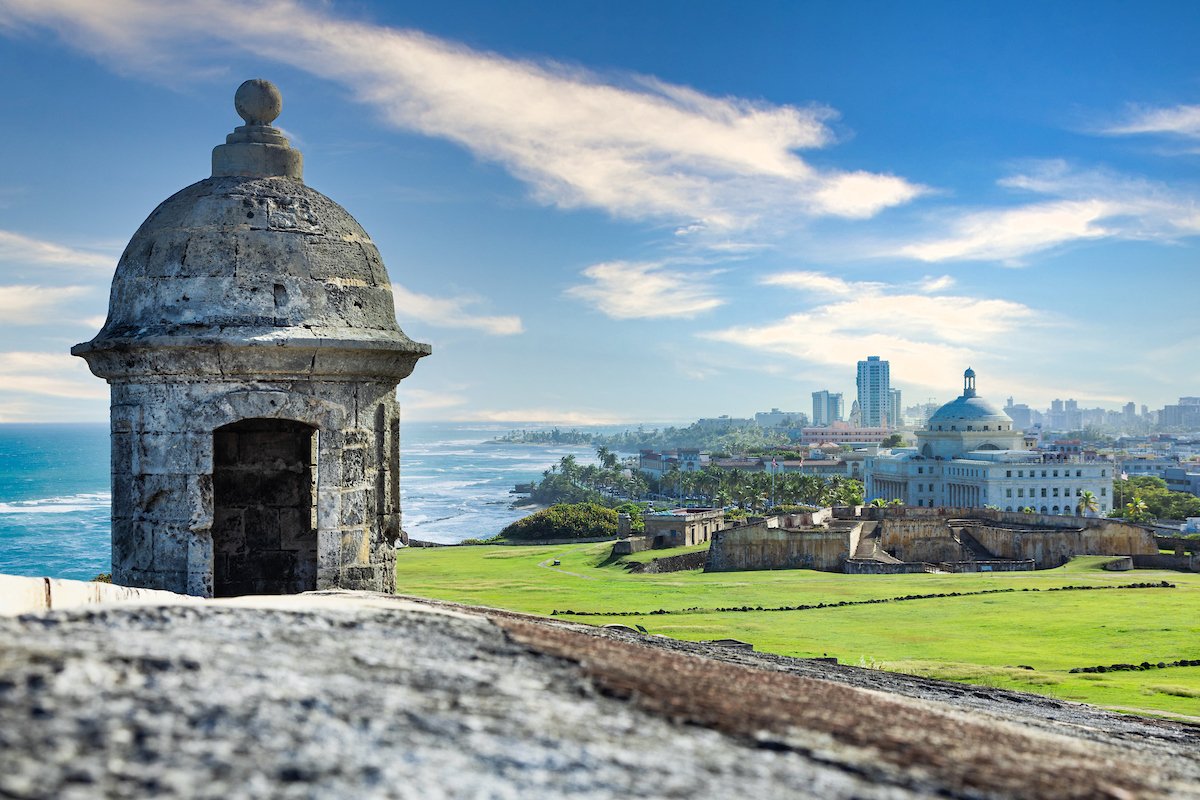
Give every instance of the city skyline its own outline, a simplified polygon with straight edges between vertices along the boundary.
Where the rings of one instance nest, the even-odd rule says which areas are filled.
[[[677,420],[807,406],[822,388],[851,397],[855,362],[875,354],[891,362],[891,383],[910,404],[951,399],[968,365],[987,377],[979,392],[999,405],[1009,396],[1040,410],[1057,397],[1117,410],[1130,401],[1157,409],[1199,392],[1179,369],[1197,349],[1188,291],[1198,253],[1200,70],[1190,67],[1200,16],[1172,3],[1016,3],[993,8],[938,1],[907,8],[869,1],[835,6],[663,2],[606,4],[306,2],[82,3],[71,0],[0,0],[0,63],[5,71],[3,135],[11,154],[0,178],[0,422],[106,419],[107,387],[66,351],[101,327],[116,258],[139,224],[167,196],[208,175],[208,154],[236,124],[232,92],[245,77],[271,78],[284,92],[279,124],[305,156],[305,181],[356,215],[379,247],[393,282],[399,322],[408,335],[435,347],[400,391],[405,419],[585,424]]]

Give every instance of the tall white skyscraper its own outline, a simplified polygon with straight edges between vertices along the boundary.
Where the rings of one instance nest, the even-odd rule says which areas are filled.
[[[813,405],[813,426],[828,427],[832,422],[841,420],[843,413],[843,393],[832,393],[826,389],[812,393]]]
[[[869,356],[866,360],[858,362],[857,377],[857,396],[860,418],[860,426],[865,427],[881,427],[889,416],[891,408],[890,363],[882,360],[877,356]],[[896,424],[889,419],[888,424]]]
[[[889,410],[887,420],[887,425],[893,428],[900,428],[903,424],[903,411],[901,390],[893,388],[889,390]]]

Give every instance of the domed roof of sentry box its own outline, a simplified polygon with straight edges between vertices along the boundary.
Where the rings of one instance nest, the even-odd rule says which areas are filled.
[[[181,190],[158,206],[138,229],[122,255],[113,280],[107,321],[96,338],[71,350],[88,360],[93,371],[106,378],[148,369],[138,356],[157,349],[188,347],[194,353],[176,370],[157,358],[153,370],[226,372],[232,367],[246,374],[268,374],[347,372],[404,377],[430,346],[409,340],[397,324],[389,278],[376,246],[358,222],[338,204],[302,183],[302,157],[272,123],[282,107],[279,91],[267,81],[252,79],[238,88],[234,106],[245,122],[212,151],[213,176]],[[195,350],[237,350],[240,357],[205,358]]]

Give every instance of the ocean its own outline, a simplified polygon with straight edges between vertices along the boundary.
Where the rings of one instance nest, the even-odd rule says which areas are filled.
[[[0,573],[88,580],[109,569],[110,545],[109,437],[107,424],[0,424]],[[511,508],[513,486],[541,477],[542,472],[568,454],[574,454],[581,464],[595,463],[594,450],[586,446],[547,446],[488,442],[518,425],[481,423],[401,423],[401,481],[403,526],[411,538],[444,543],[491,536],[530,511]]]

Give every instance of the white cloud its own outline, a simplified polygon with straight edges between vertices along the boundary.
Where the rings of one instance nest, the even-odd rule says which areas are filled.
[[[945,295],[927,295],[907,288],[867,282],[853,283],[819,273],[797,272],[767,277],[762,282],[803,290],[811,289],[830,298],[824,303],[767,324],[735,326],[707,333],[703,337],[766,352],[784,354],[809,363],[844,368],[869,354],[878,353],[892,362],[892,373],[909,382],[935,388],[954,387],[963,369],[984,351],[993,351],[1004,337],[1037,323],[1036,311],[1022,304],[1004,300]]]
[[[898,254],[928,262],[966,259],[1007,261],[1057,245],[1076,240],[1101,238],[1111,235],[1113,231],[1097,223],[1115,212],[1114,206],[1099,200],[1084,200],[1043,203],[1008,209],[966,213],[951,221],[950,234],[901,247]]]
[[[1124,121],[1103,128],[1101,132],[1111,135],[1166,134],[1192,138],[1200,138],[1200,105],[1190,105],[1184,104],[1170,107],[1155,107],[1135,106],[1130,109]]]
[[[420,411],[425,412],[434,410],[452,408],[465,405],[468,400],[462,395],[444,392],[440,392],[417,388],[412,388],[402,384],[397,391],[402,403],[403,411],[407,414],[414,411]]]
[[[530,186],[538,200],[563,207],[598,207],[618,216],[697,224],[716,232],[748,227],[764,220],[793,225],[797,218],[829,215],[861,219],[912,199],[926,190],[895,175],[816,168],[795,153],[798,149],[825,147],[833,138],[826,122],[836,114],[828,108],[778,105],[732,97],[716,97],[646,76],[604,76],[557,63],[507,58],[410,30],[395,29],[339,18],[327,6],[286,0],[264,3],[206,0],[182,4],[143,0],[6,0],[0,24],[50,27],[76,46],[126,70],[159,80],[208,64],[199,53],[232,48],[340,82],[395,127],[455,141],[480,157],[499,163]]]
[[[921,291],[928,293],[935,293],[952,288],[955,283],[955,279],[948,275],[936,276],[927,276],[923,278],[919,285]]]
[[[5,387],[2,394],[9,397],[27,394],[85,400],[107,400],[109,396],[108,386],[104,381],[92,375],[83,360],[63,353],[29,352],[0,352],[0,386]]]
[[[470,297],[438,298],[414,292],[394,283],[392,289],[398,316],[403,327],[410,319],[441,327],[475,329],[494,335],[514,335],[524,332],[520,316],[490,316],[473,313],[468,307],[482,302],[477,298]]]
[[[572,425],[581,426],[594,426],[638,422],[633,418],[615,415],[606,412],[592,411],[565,410],[538,407],[512,409],[471,411],[469,416],[462,419],[473,421]]]
[[[56,317],[48,317],[47,313],[57,307],[65,301],[89,292],[86,288],[77,286],[57,287],[44,287],[29,285],[0,286],[0,323],[13,325],[24,324],[44,323]]]
[[[71,266],[111,268],[115,267],[116,260],[113,256],[69,247],[51,242],[35,239],[10,231],[0,230],[0,262],[19,264],[41,264]]]
[[[714,296],[714,289],[704,281],[712,273],[690,273],[666,269],[662,263],[613,261],[592,265],[581,272],[591,283],[574,286],[566,290],[567,295],[592,304],[608,316],[616,319],[692,317],[720,306],[724,301]]]
[[[1072,242],[1105,239],[1171,241],[1200,234],[1200,209],[1195,194],[1189,190],[1101,170],[1076,171],[1060,160],[1036,163],[1028,171],[1002,179],[999,185],[1015,190],[1034,193],[1053,198],[1009,208],[980,210],[957,209],[947,213],[941,225],[948,231],[893,248],[885,254],[897,254],[927,262],[962,260],[995,260],[1017,264],[1025,256]]]

